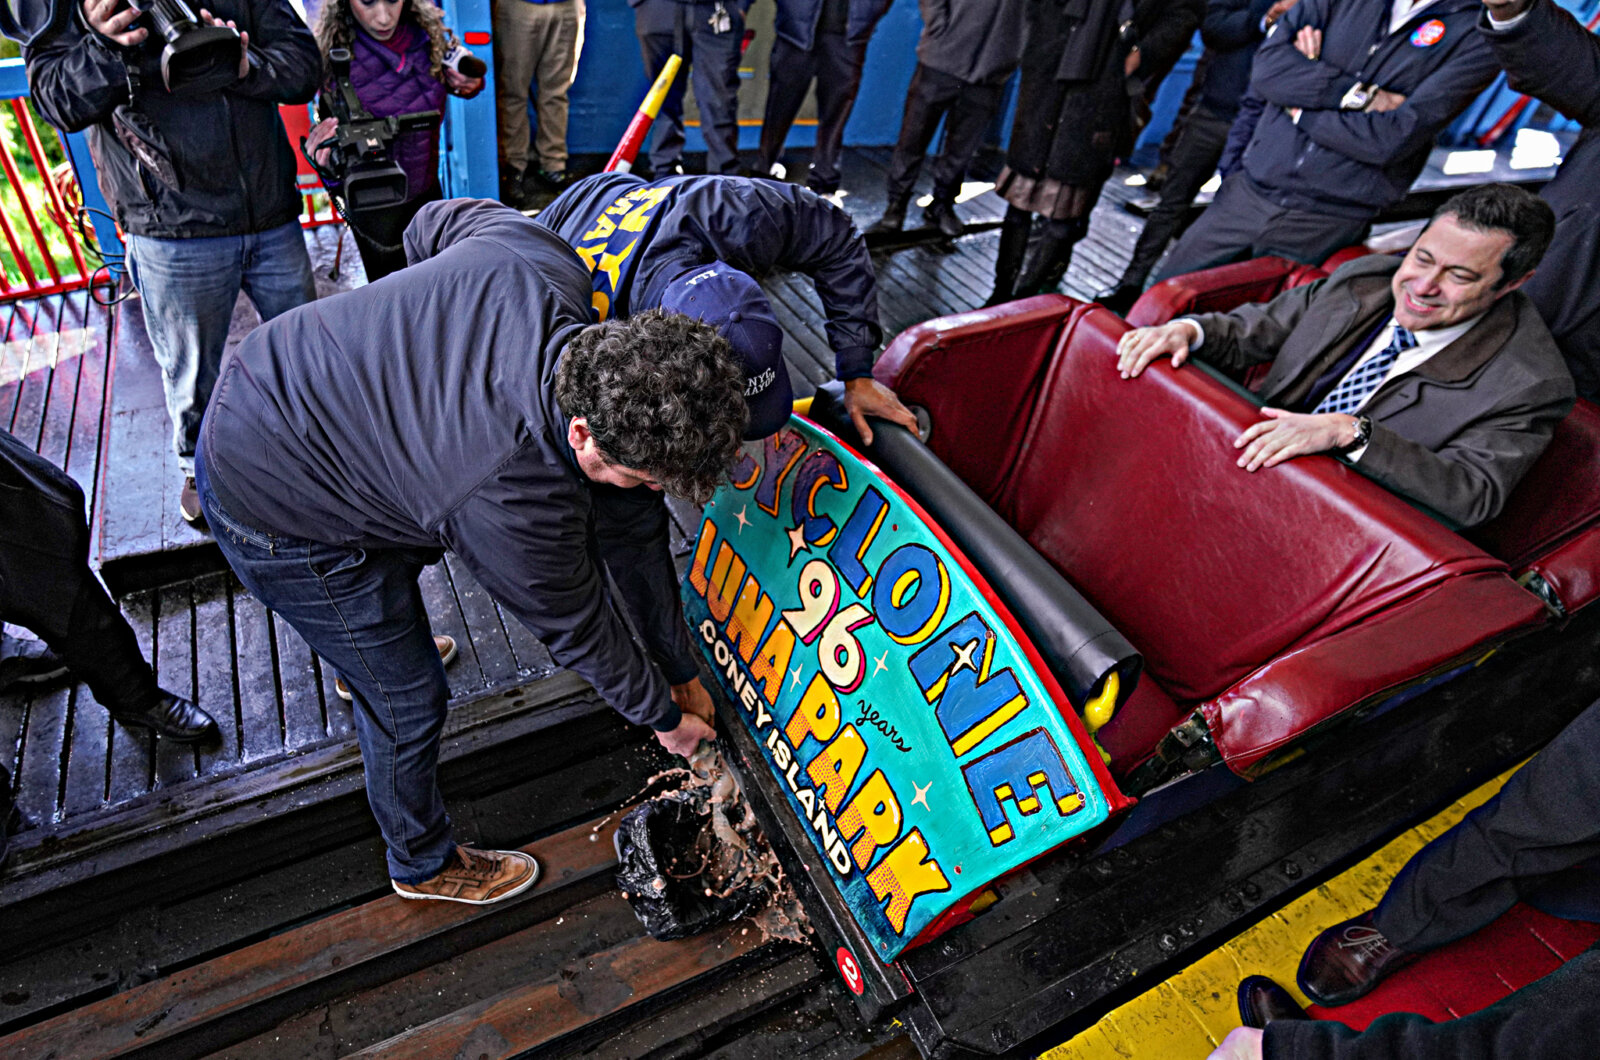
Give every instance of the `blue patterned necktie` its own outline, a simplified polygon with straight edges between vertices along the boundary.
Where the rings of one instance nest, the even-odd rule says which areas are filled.
[[[1312,413],[1351,413],[1360,408],[1376,389],[1383,383],[1399,354],[1418,346],[1417,340],[1410,331],[1396,323],[1393,330],[1393,337],[1387,347],[1349,372],[1315,408]]]

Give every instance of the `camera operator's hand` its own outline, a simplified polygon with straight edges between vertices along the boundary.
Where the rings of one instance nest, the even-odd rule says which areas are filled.
[[[338,128],[338,120],[335,116],[319,121],[306,136],[305,150],[309,152],[319,166],[328,167],[332,155],[332,148],[329,144]]]
[[[444,85],[450,93],[462,98],[472,98],[481,92],[485,84],[485,77],[468,77],[453,69],[445,67],[442,71]]]
[[[116,10],[122,0],[83,0],[82,9],[86,21],[96,32],[120,45],[131,47],[144,41],[149,32],[146,28],[128,29],[133,23],[143,12],[130,6],[121,11]]]
[[[203,23],[208,26],[225,26],[239,32],[241,44],[239,74],[239,79],[243,80],[249,76],[250,69],[249,48],[249,37],[247,32],[240,31],[233,20],[224,21],[215,17],[207,10],[202,8],[199,13]]]

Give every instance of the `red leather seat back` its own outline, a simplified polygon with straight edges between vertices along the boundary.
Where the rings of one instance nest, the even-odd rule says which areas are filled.
[[[1197,367],[1175,371],[1163,360],[1134,382],[1121,379],[1115,368],[1115,342],[1128,326],[1101,307],[1079,307],[1069,316],[1021,445],[1021,455],[999,500],[999,511],[1145,654],[1148,671],[1176,701],[1192,703],[1216,696],[1264,663],[1355,623],[1447,579],[1475,571],[1503,571],[1504,565],[1332,459],[1312,457],[1253,474],[1237,468],[1231,440],[1258,416],[1251,405]]]
[[[927,443],[939,458],[992,506],[1019,451],[1030,408],[1068,308],[1076,303],[1060,295],[1043,295],[998,306],[931,320],[908,329],[895,338],[876,363],[874,377],[895,390],[904,403],[927,408],[933,429]]]
[[[1549,446],[1517,486],[1501,515],[1470,532],[1471,538],[1518,570],[1577,534],[1600,525],[1600,407],[1580,398],[1568,416],[1558,425]]]
[[[1127,322],[1136,327],[1164,324],[1182,315],[1207,312],[1225,312],[1244,304],[1269,301],[1285,289],[1326,274],[1314,266],[1304,266],[1279,257],[1267,257],[1217,267],[1171,278],[1153,286],[1143,294],[1128,313]]]

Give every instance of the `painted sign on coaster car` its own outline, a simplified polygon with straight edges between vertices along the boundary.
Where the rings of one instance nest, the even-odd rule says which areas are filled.
[[[756,741],[795,815],[880,958],[887,961],[964,907],[975,891],[1100,822],[1122,804],[1110,783],[1066,697],[967,562],[909,499],[833,436],[798,417],[741,462],[707,507],[683,589],[686,616],[729,702]]]

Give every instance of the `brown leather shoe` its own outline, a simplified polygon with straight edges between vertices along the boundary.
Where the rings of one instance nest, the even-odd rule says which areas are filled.
[[[1382,978],[1415,961],[1418,955],[1399,950],[1373,926],[1373,910],[1324,930],[1308,947],[1299,966],[1296,980],[1303,992],[1317,1004],[1330,1007],[1350,1003],[1370,992]]]
[[[180,514],[185,521],[192,526],[205,527],[205,521],[197,489],[195,478],[191,475],[185,478],[180,497]]]
[[[1241,980],[1238,988],[1237,999],[1241,1022],[1244,1026],[1262,1030],[1268,1022],[1276,1020],[1305,1020],[1310,1018],[1289,993],[1268,976],[1252,975]]]
[[[533,857],[519,851],[496,851],[457,846],[455,857],[433,878],[414,885],[391,881],[394,889],[402,898],[422,900],[444,900],[480,905],[493,903],[521,893],[534,885],[540,874],[539,865]]]
[[[458,655],[458,648],[457,643],[453,637],[446,635],[434,635],[433,640],[440,655],[442,664],[447,665],[453,661]],[[347,702],[353,702],[353,696],[342,677],[336,677],[335,691],[339,698]]]

